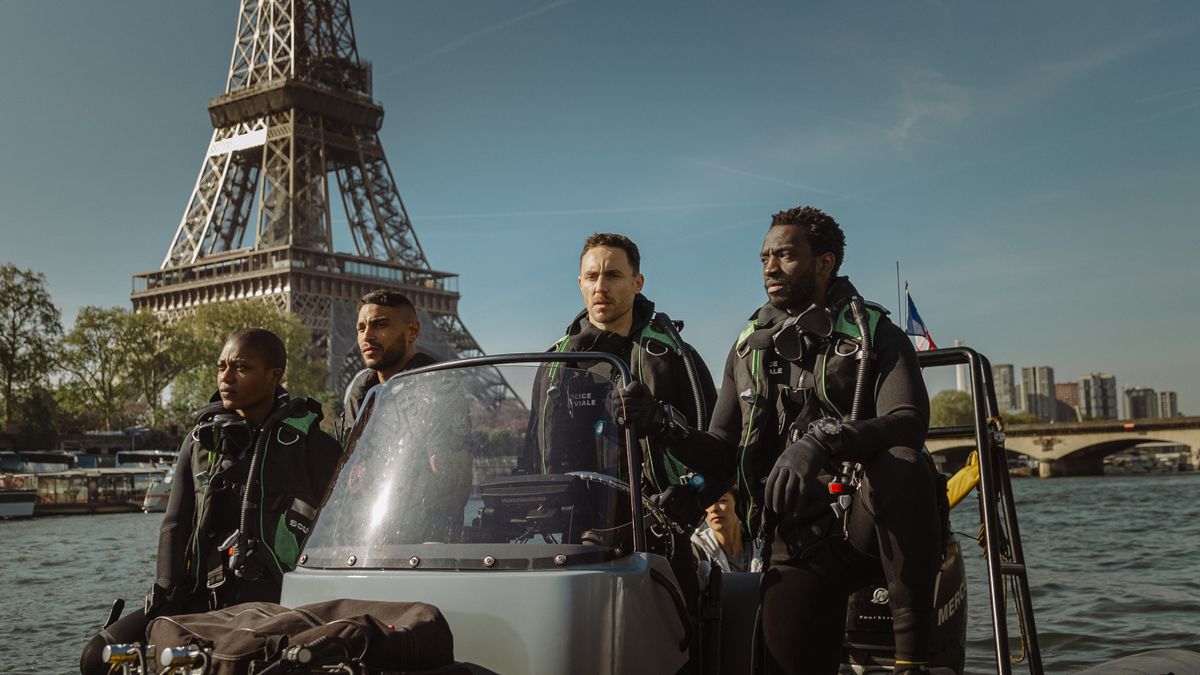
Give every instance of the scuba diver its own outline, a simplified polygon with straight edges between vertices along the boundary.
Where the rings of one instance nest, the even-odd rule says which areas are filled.
[[[369,391],[398,372],[419,368],[435,363],[438,359],[413,349],[422,328],[414,306],[406,296],[396,291],[382,289],[367,293],[359,299],[356,328],[357,344],[367,367],[356,374],[348,385],[344,395],[343,427],[348,428],[353,425]]]
[[[141,608],[112,623],[87,644],[80,660],[82,674],[108,672],[100,657],[105,644],[144,642],[148,621],[159,616],[203,612],[251,601],[279,602],[283,573],[292,570],[341,457],[340,444],[318,427],[322,416],[320,404],[308,398],[291,398],[280,385],[286,366],[286,351],[278,336],[262,328],[238,331],[226,341],[217,363],[218,394],[196,416],[196,426],[181,445],[168,505],[161,524],[156,579]]]
[[[580,258],[579,288],[585,305],[550,351],[603,352],[618,356],[630,366],[636,386],[675,410],[690,426],[703,428],[717,396],[710,373],[695,349],[680,338],[675,324],[641,293],[645,278],[640,272],[640,254],[636,244],[623,234],[595,233],[586,238]],[[601,363],[588,366],[597,377],[562,381],[571,375],[547,366],[541,369],[534,385],[533,401],[550,400],[557,404],[531,413],[525,448],[517,464],[520,473],[561,473],[569,471],[603,471],[624,477],[623,468],[596,457],[593,428],[604,407],[621,403],[610,396],[613,390],[608,366]],[[693,469],[703,472],[722,467],[719,456],[690,468],[660,447],[646,440],[643,477],[651,494],[671,493],[677,514],[689,514],[678,521],[690,529],[700,520],[704,505],[687,479]],[[708,501],[716,501],[719,491]]]
[[[595,233],[586,238],[580,258],[579,288],[585,305],[550,351],[606,352],[628,362],[635,382],[629,385],[674,408],[681,424],[704,428],[716,397],[712,377],[696,350],[680,338],[676,326],[641,293],[645,280],[640,271],[640,254],[637,245],[623,234]],[[590,372],[548,366],[539,369],[532,400],[549,402],[531,412],[526,444],[518,463],[517,473],[560,473],[572,471],[598,471],[628,479],[619,457],[597,457],[595,425],[607,408],[620,420],[619,403],[608,364],[583,364]],[[710,458],[699,457],[686,466],[656,443],[643,439],[643,483],[646,494],[688,534],[701,519],[705,505],[717,499],[710,486],[699,489],[693,471],[703,474],[727,472],[722,453]],[[695,566],[685,534],[681,536],[671,563],[693,616],[699,592]],[[631,418],[638,412],[626,409],[623,414]]]
[[[800,207],[774,214],[760,253],[767,302],[754,313],[730,351],[712,421],[706,434],[670,423],[670,417],[642,391],[629,387],[621,396],[644,413],[635,428],[661,430],[651,435],[687,463],[693,454],[731,453],[736,459],[739,495],[752,536],[766,541],[769,565],[762,580],[762,659],[768,673],[837,673],[849,595],[867,583],[885,583],[892,615],[897,673],[922,672],[930,649],[935,575],[941,562],[942,526],[935,471],[923,448],[930,406],[914,348],[881,307],[864,302],[848,279],[837,275],[844,253],[844,236],[836,220],[814,207]],[[848,509],[831,491],[858,487]],[[849,481],[838,467],[851,469]]]

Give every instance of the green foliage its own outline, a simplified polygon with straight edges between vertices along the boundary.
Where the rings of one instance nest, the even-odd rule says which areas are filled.
[[[1038,424],[1043,422],[1037,415],[1027,412],[1011,411],[1003,414],[1003,418],[1006,425],[1023,424]]]
[[[73,327],[64,338],[60,366],[68,376],[63,386],[66,396],[63,402],[108,431],[123,426],[134,414],[129,405],[135,394],[129,378],[129,351],[123,341],[130,312],[120,308],[102,308],[87,306],[80,310]]]
[[[0,426],[0,431],[12,423],[19,390],[35,382],[44,381],[49,372],[46,356],[62,331],[59,311],[53,304],[46,288],[44,275],[30,270],[22,270],[11,264],[0,265],[0,395],[4,400],[4,424]]]
[[[293,396],[319,396],[325,392],[325,365],[309,358],[312,341],[311,335],[296,316],[264,302],[251,300],[233,303],[202,305],[194,314],[179,321],[177,327],[188,352],[183,370],[172,385],[172,404],[177,418],[206,404],[216,389],[216,363],[226,339],[238,331],[249,328],[264,328],[278,335],[284,343],[289,358],[283,384]]]
[[[188,365],[192,365],[190,359],[197,350],[193,335],[180,329],[178,325],[169,324],[161,317],[149,311],[139,311],[127,314],[124,318],[119,336],[129,385],[134,394],[149,410],[148,426],[157,428],[162,424],[161,401],[162,392]]]
[[[53,391],[44,385],[31,386],[15,407],[16,436],[15,440],[17,447],[25,449],[51,449],[57,447],[61,421],[57,402]]]
[[[930,402],[931,412],[930,423],[931,427],[961,426],[973,424],[974,414],[972,399],[968,393],[956,390],[943,390],[933,397]]]

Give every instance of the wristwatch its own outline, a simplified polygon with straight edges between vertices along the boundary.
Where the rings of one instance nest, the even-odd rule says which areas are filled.
[[[808,428],[808,432],[832,454],[836,454],[842,447],[844,440],[842,433],[843,425],[840,419],[830,416],[826,416],[813,421]]]

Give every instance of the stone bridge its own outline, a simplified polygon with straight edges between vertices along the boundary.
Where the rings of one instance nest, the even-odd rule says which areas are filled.
[[[1039,460],[1041,477],[1103,474],[1103,458],[1141,444],[1161,442],[1182,444],[1190,447],[1193,458],[1200,447],[1200,417],[1177,417],[1161,419],[1142,419],[1127,421],[1100,421],[1027,425],[1014,425],[1005,429],[1006,449]],[[931,440],[926,443],[932,453],[944,453],[950,465],[959,465],[975,446],[973,433]]]

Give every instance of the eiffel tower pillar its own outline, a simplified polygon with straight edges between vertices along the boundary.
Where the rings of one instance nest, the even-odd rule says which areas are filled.
[[[338,393],[362,365],[355,343],[356,299],[377,288],[399,289],[414,302],[422,319],[421,349],[444,359],[481,355],[482,351],[457,314],[457,275],[432,269],[418,241],[379,139],[384,110],[372,97],[371,65],[358,57],[348,0],[242,0],[225,92],[207,106],[214,129],[183,216],[159,269],[134,275],[131,299],[135,309],[148,308],[175,320],[204,304],[256,299],[295,313],[313,334],[313,356],[329,362],[328,388]],[[333,203],[339,203],[356,247],[353,253],[336,253],[333,244]],[[494,382],[501,397],[508,384]]]

